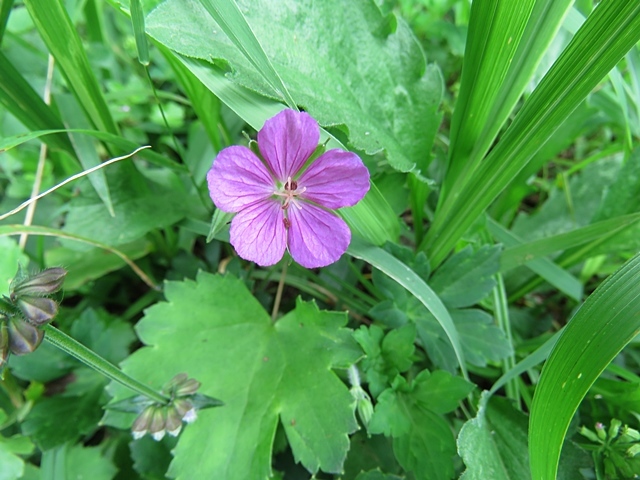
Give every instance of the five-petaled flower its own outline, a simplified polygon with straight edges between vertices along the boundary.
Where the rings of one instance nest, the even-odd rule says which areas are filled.
[[[308,113],[284,110],[265,122],[256,139],[262,159],[245,146],[233,146],[223,149],[217,156],[207,175],[210,196],[217,207],[226,212],[237,213],[231,222],[230,240],[240,257],[263,266],[273,265],[282,258],[287,248],[295,261],[307,268],[323,267],[337,261],[347,249],[351,239],[351,233],[346,223],[330,210],[354,205],[361,200],[369,189],[369,173],[359,157],[353,153],[337,149],[329,150],[307,165],[319,142],[319,128],[317,123]]]

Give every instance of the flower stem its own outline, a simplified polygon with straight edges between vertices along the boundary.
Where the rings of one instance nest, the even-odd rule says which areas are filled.
[[[285,282],[286,274],[288,266],[288,262],[285,258],[285,261],[280,279],[278,285],[275,298],[271,318],[275,322],[279,309],[282,295]]]
[[[86,365],[105,376],[140,394],[150,398],[162,404],[166,404],[170,399],[124,373],[120,369],[74,339],[51,325],[48,325],[44,327],[45,333],[45,339],[51,344],[64,351],[82,362]]]

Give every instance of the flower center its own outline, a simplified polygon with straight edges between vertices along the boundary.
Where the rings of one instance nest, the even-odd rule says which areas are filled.
[[[298,188],[297,182],[288,177],[287,182],[277,191],[273,193],[280,197],[284,198],[282,206],[284,210],[288,209],[295,197],[299,196],[306,191],[306,187]],[[299,209],[300,207],[294,202]]]

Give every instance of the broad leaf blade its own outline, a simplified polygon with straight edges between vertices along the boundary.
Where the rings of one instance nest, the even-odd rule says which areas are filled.
[[[310,471],[340,472],[349,444],[348,435],[356,429],[352,397],[346,385],[330,369],[347,368],[362,355],[346,327],[346,314],[319,311],[314,304],[299,301],[295,309],[273,324],[265,311],[237,278],[200,273],[197,281],[169,282],[164,286],[168,301],[154,305],[137,327],[141,340],[149,346],[139,350],[123,363],[126,372],[155,386],[161,385],[175,374],[183,371],[202,382],[201,393],[220,398],[226,406],[200,412],[198,420],[181,434],[169,475],[178,479],[188,479],[202,477],[236,480],[267,478],[271,473],[272,444],[278,421],[282,423],[295,457]],[[131,394],[124,389],[114,385],[115,402]]]
[[[264,0],[259,2],[238,2],[239,6],[279,75],[287,85],[296,104],[302,106],[323,125],[329,125],[346,134],[354,148],[371,153],[386,151],[389,162],[394,168],[404,171],[412,170],[417,164],[424,165],[441,118],[437,111],[442,95],[442,80],[439,70],[434,65],[426,65],[420,46],[407,25],[391,16],[383,17],[374,2],[361,0],[346,3],[333,0],[319,3],[309,0],[293,4]],[[200,5],[193,0],[169,0],[158,7],[147,17],[147,32],[165,46],[184,56],[231,65],[233,81],[265,96],[273,97],[273,89],[263,81],[263,77],[226,36]],[[301,11],[307,12],[303,23],[297,14]],[[342,18],[350,18],[347,24]]]
[[[637,255],[599,286],[587,300],[565,328],[544,367],[533,400],[530,422],[529,447],[532,477],[544,480],[555,478],[562,444],[570,422],[580,402],[599,375],[628,342],[635,337],[640,329],[640,255]]]

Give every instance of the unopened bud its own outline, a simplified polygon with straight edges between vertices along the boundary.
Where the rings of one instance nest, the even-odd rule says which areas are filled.
[[[629,457],[634,457],[640,453],[640,444],[637,444],[637,443],[633,445],[626,450],[626,455]]]
[[[142,411],[135,420],[132,426],[132,433],[134,438],[137,439],[142,438],[149,430],[151,423],[152,418],[156,407],[150,406]]]
[[[51,321],[56,315],[58,311],[58,304],[53,300],[48,298],[29,296],[23,296],[18,298],[17,304],[20,309],[27,320],[31,323],[38,326],[43,325]]]
[[[11,352],[16,355],[24,355],[33,352],[40,344],[44,336],[44,332],[36,327],[28,323],[20,317],[12,317],[8,323],[9,341],[9,347]]]
[[[585,426],[582,426],[579,431],[580,434],[592,441],[596,443],[601,443],[600,440],[596,434]]]
[[[608,431],[608,435],[610,439],[614,439],[618,435],[622,422],[619,420],[615,418],[611,420],[610,426]]]
[[[640,433],[638,430],[628,427],[626,424],[622,429],[620,439],[621,442],[626,443],[630,443],[640,441]]]
[[[182,416],[173,405],[167,406],[165,429],[169,434],[175,437],[180,433],[182,426]]]
[[[156,441],[160,441],[164,437],[165,433],[165,417],[166,419],[165,410],[163,407],[156,407],[154,410],[149,428],[149,432]]]
[[[600,422],[597,422],[595,426],[596,433],[599,439],[603,441],[605,441],[607,437],[607,433],[606,433],[604,425]]]
[[[163,391],[173,397],[181,397],[191,395],[197,391],[202,384],[193,378],[188,378],[187,373],[180,373],[176,375],[164,386]]]
[[[50,268],[32,276],[27,276],[16,282],[12,289],[11,300],[13,301],[22,296],[44,296],[54,293],[60,289],[64,281],[64,278],[67,273],[65,269],[58,267]]]
[[[356,406],[361,422],[367,428],[373,414],[373,406],[370,398],[366,391],[363,390],[361,386],[357,385],[352,387],[350,391],[352,395],[356,401]]]

